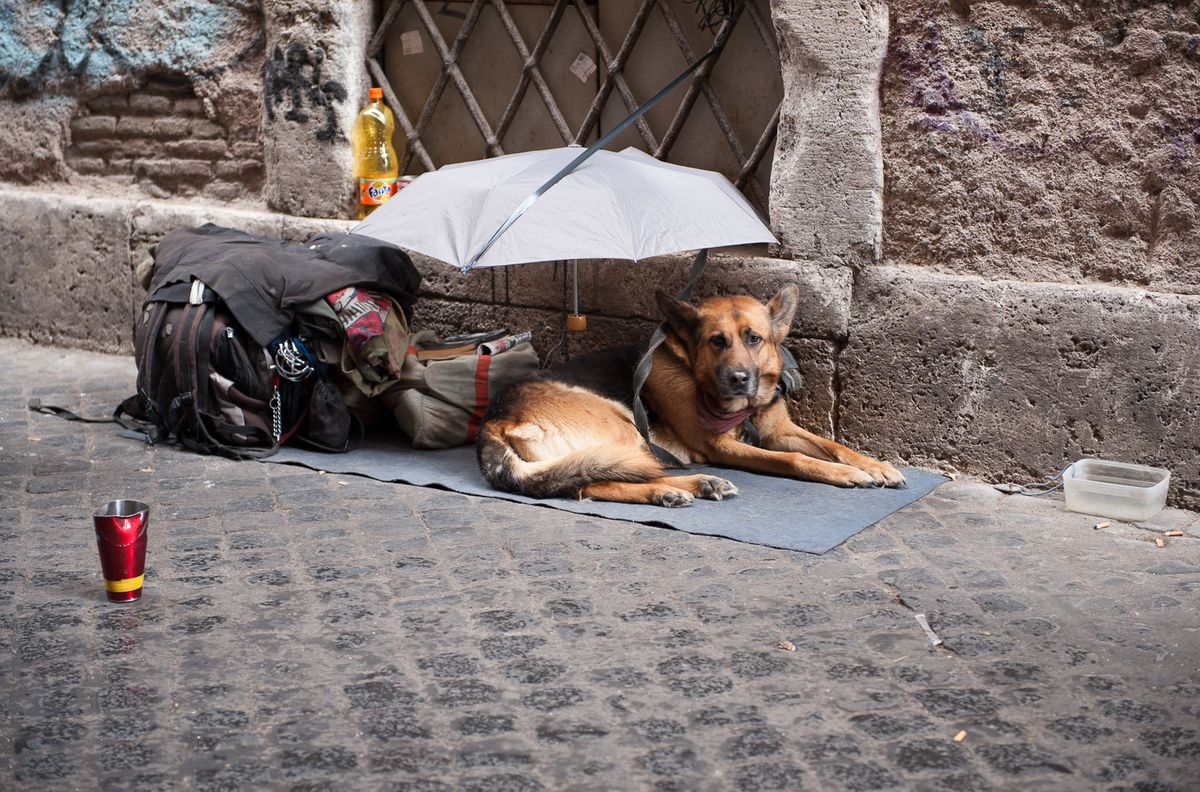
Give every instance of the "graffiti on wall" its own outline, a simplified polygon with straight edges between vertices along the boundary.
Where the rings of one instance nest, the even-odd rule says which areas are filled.
[[[316,139],[323,142],[333,141],[339,133],[334,104],[346,101],[348,94],[342,83],[332,80],[322,80],[322,69],[326,53],[319,47],[308,47],[299,43],[292,43],[284,50],[277,46],[263,65],[263,99],[268,119],[274,121],[281,110],[283,119],[303,125],[308,124],[316,115],[319,126],[313,134]]]
[[[80,83],[93,87],[105,86],[156,73],[192,74],[217,72],[261,50],[261,15],[249,3],[202,0],[174,0],[170,3],[146,3],[142,0],[85,0],[69,3],[48,1],[17,3],[0,1],[0,95],[23,98],[39,94],[75,91]]]

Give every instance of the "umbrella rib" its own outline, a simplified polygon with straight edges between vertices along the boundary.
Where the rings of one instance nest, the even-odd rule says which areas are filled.
[[[412,0],[414,7],[424,23],[431,38],[443,60],[443,74],[448,73],[458,89],[490,152],[496,155],[501,155],[505,153],[488,122],[470,87],[458,66],[457,61],[467,37],[481,13],[485,0],[474,0],[472,6],[455,42],[453,50],[449,49],[427,8],[424,0]]]
[[[639,106],[629,86],[620,70],[615,68],[616,64],[606,44],[595,20],[586,6],[584,0],[574,0],[575,5],[584,24],[590,36],[600,52],[606,66],[614,76],[614,83],[628,111],[632,112]],[[640,118],[635,122],[638,130],[647,146],[652,150],[658,147],[653,133],[644,118]]]
[[[539,63],[560,20],[569,0],[556,0],[548,22],[538,40],[532,53],[528,50],[522,37],[503,0],[492,0],[500,16],[501,21],[522,58],[523,64],[522,74],[519,83],[503,113],[496,130],[499,140],[503,138],[513,120],[526,92],[530,81],[534,83],[565,144],[571,141],[570,129],[558,106],[540,69]]]
[[[613,62],[607,66],[601,85],[575,138],[575,143],[580,144],[590,135],[597,124],[604,107],[616,83],[615,77],[621,73],[631,53],[633,47],[644,30],[645,23],[654,6],[655,0],[643,0],[621,46]]]

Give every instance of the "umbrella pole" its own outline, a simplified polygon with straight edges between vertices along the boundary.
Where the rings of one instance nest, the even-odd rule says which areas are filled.
[[[573,332],[584,332],[587,328],[587,317],[579,314],[578,259],[572,260],[573,270],[573,313],[567,317],[567,330]]]

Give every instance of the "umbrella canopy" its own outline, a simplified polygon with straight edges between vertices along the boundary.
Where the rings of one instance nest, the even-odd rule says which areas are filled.
[[[715,172],[661,162],[638,150],[629,148],[619,152],[597,151],[539,198],[480,258],[476,266],[489,267],[531,262],[587,258],[641,259],[678,251],[777,241],[745,198],[725,177]],[[357,233],[390,242],[464,269],[520,204],[582,152],[579,147],[563,147],[446,166],[417,178],[353,229]]]

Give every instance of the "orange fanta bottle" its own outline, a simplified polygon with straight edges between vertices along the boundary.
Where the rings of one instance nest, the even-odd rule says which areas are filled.
[[[382,88],[372,87],[369,91],[369,101],[357,118],[352,135],[352,149],[354,160],[354,174],[358,190],[358,218],[363,219],[392,196],[396,192],[399,169],[399,162],[393,140],[395,125],[393,114],[382,100]]]

